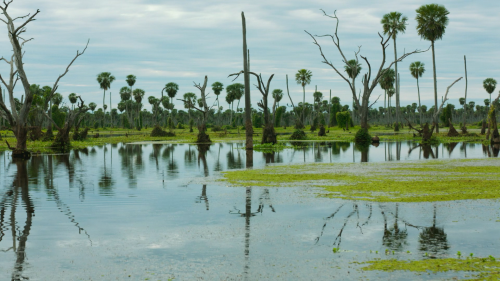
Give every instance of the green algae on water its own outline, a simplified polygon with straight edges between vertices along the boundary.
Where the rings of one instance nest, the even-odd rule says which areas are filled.
[[[385,202],[409,202],[442,201],[477,199],[495,199],[500,198],[500,159],[494,158],[490,159],[471,159],[403,162],[365,163],[342,163],[312,164],[281,166],[268,166],[262,169],[232,171],[224,172],[224,180],[232,185],[249,186],[266,186],[275,187],[298,186],[319,188],[324,191],[319,194],[324,197]]]
[[[388,272],[399,271],[409,271],[417,273],[426,272],[438,273],[451,271],[454,272],[467,272],[472,275],[470,280],[500,280],[500,262],[491,256],[486,258],[468,258],[464,259],[456,258],[430,259],[410,261],[392,259],[386,260],[375,260],[362,263],[360,264],[369,264],[366,266],[361,268],[362,270],[369,271],[384,271]]]

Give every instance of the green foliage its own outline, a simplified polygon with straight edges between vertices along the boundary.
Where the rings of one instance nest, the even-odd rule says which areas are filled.
[[[360,128],[356,133],[355,138],[355,142],[358,143],[371,143],[372,139],[371,135],[369,134],[367,129],[363,128]]]
[[[52,108],[52,118],[57,125],[58,127],[62,127],[64,124],[66,117],[66,113],[63,112],[59,110],[59,106],[57,105],[53,105]]]
[[[340,128],[345,128],[347,123],[348,124],[349,124],[351,120],[351,117],[349,111],[343,111],[341,112],[337,112],[336,115],[336,119],[337,123]]]
[[[122,119],[123,127],[127,129],[130,129],[130,124],[128,119],[126,115],[124,114],[120,116],[122,117]]]
[[[333,103],[331,107],[330,121],[330,125],[335,126],[339,125],[338,124],[337,122],[336,115],[337,113],[342,111],[342,107],[340,103]],[[333,97],[332,100],[334,99]]]
[[[295,130],[291,136],[290,135],[290,140],[305,140],[307,137],[304,131],[300,130]]]
[[[185,129],[184,124],[183,126],[182,122],[178,122],[177,126],[175,127],[178,129]]]
[[[286,108],[285,106],[281,106],[277,108],[275,114],[275,127],[279,127],[280,125],[283,114],[286,112]]]
[[[255,113],[253,114],[252,115],[252,123],[254,128],[262,128],[263,123],[262,116],[261,114]]]
[[[287,148],[291,148],[291,146],[288,146],[281,143],[271,144],[273,143],[266,143],[262,144],[257,144],[253,146],[254,151],[262,151],[266,152],[281,151]]]
[[[99,122],[96,121],[94,124],[94,129],[98,129],[99,127]]]
[[[153,129],[151,133],[151,137],[166,137],[175,136],[175,133],[171,132],[167,132],[161,129],[162,128],[158,125],[156,125]]]
[[[221,126],[217,125],[213,125],[211,129],[212,132],[216,132],[221,131],[223,130]]]
[[[449,124],[448,119],[452,120],[452,114],[454,110],[455,106],[452,104],[447,104],[447,106],[443,108],[443,110],[440,116],[440,119],[443,124],[445,127],[449,127]]]
[[[172,129],[174,128],[174,125],[171,117],[169,116],[167,120],[167,128]]]

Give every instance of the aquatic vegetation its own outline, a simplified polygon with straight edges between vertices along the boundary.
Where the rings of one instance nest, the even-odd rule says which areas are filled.
[[[453,271],[456,272],[471,272],[471,277],[475,278],[472,280],[498,280],[500,277],[500,264],[494,257],[490,256],[487,258],[473,258],[473,257],[465,259],[454,258],[434,259],[429,259],[409,261],[392,259],[386,260],[375,260],[362,263],[360,264],[368,264],[367,266],[360,268],[365,271],[383,271],[390,272],[403,270],[417,273],[424,272],[429,272],[436,273]]]
[[[270,143],[265,143],[263,144],[258,144],[254,145],[253,149],[256,151],[265,151],[263,152],[270,151],[281,151],[288,148],[293,148],[290,146],[288,146],[282,143],[278,143],[274,144]],[[242,149],[245,149],[243,146]]]
[[[234,185],[247,186],[273,186],[277,187],[290,186],[297,186],[314,187],[320,191],[319,195],[324,197],[385,202],[409,202],[442,201],[477,199],[495,199],[500,198],[500,175],[498,171],[500,159],[494,158],[490,159],[471,159],[431,161],[368,163],[337,163],[282,166],[273,166],[260,169],[232,171],[224,172],[224,181]]]

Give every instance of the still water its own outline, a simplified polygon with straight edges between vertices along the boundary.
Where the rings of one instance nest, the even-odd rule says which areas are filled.
[[[306,187],[261,188],[257,187],[231,187],[215,181],[222,171],[245,168],[246,156],[243,143],[218,143],[210,146],[208,151],[200,151],[195,144],[122,144],[102,146],[73,151],[69,154],[36,156],[28,161],[12,161],[8,152],[0,152],[0,280],[296,280],[380,280],[405,278],[427,280],[462,277],[461,273],[447,273],[416,276],[411,273],[388,273],[361,272],[355,263],[378,258],[417,259],[432,257],[454,257],[458,251],[477,256],[496,255],[500,245],[500,205],[497,200],[465,201],[426,203],[379,203],[319,198]],[[462,158],[498,157],[498,149],[478,144],[448,144],[422,148],[410,142],[384,143],[361,151],[351,143],[309,143],[305,146],[273,153],[253,152],[253,168],[263,167],[269,163],[364,162]],[[335,254],[332,248],[341,248]]]

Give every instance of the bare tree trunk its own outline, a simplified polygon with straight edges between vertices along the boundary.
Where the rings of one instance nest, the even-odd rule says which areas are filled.
[[[465,106],[467,103],[467,74],[466,61],[466,57],[464,54],[464,59],[465,77],[465,96],[464,107],[463,122],[462,122],[463,124],[461,130],[462,128],[462,132],[466,133],[467,132],[466,125],[466,113]]]
[[[436,114],[438,110],[437,91],[437,82],[436,73],[435,54],[434,41],[431,41],[432,52],[433,66],[433,70],[434,88],[435,108],[435,114],[433,120],[433,121],[436,125],[436,133],[439,133],[438,116],[438,114]]]
[[[400,120],[399,116],[400,112],[400,108],[399,85],[399,75],[397,65],[397,56],[396,39],[397,38],[393,37],[394,47],[395,64],[396,84],[396,124],[394,128],[394,131],[399,131],[399,126]]]
[[[248,52],[246,38],[246,25],[244,13],[242,12],[241,17],[242,15],[242,21],[243,43],[243,61],[244,59],[243,66],[244,70],[245,102],[245,111],[246,143],[246,150],[253,150],[253,129],[251,117],[251,108],[250,93],[249,60],[247,56]],[[249,164],[249,156],[247,152],[247,167]],[[253,159],[252,157],[251,166],[253,165]]]

